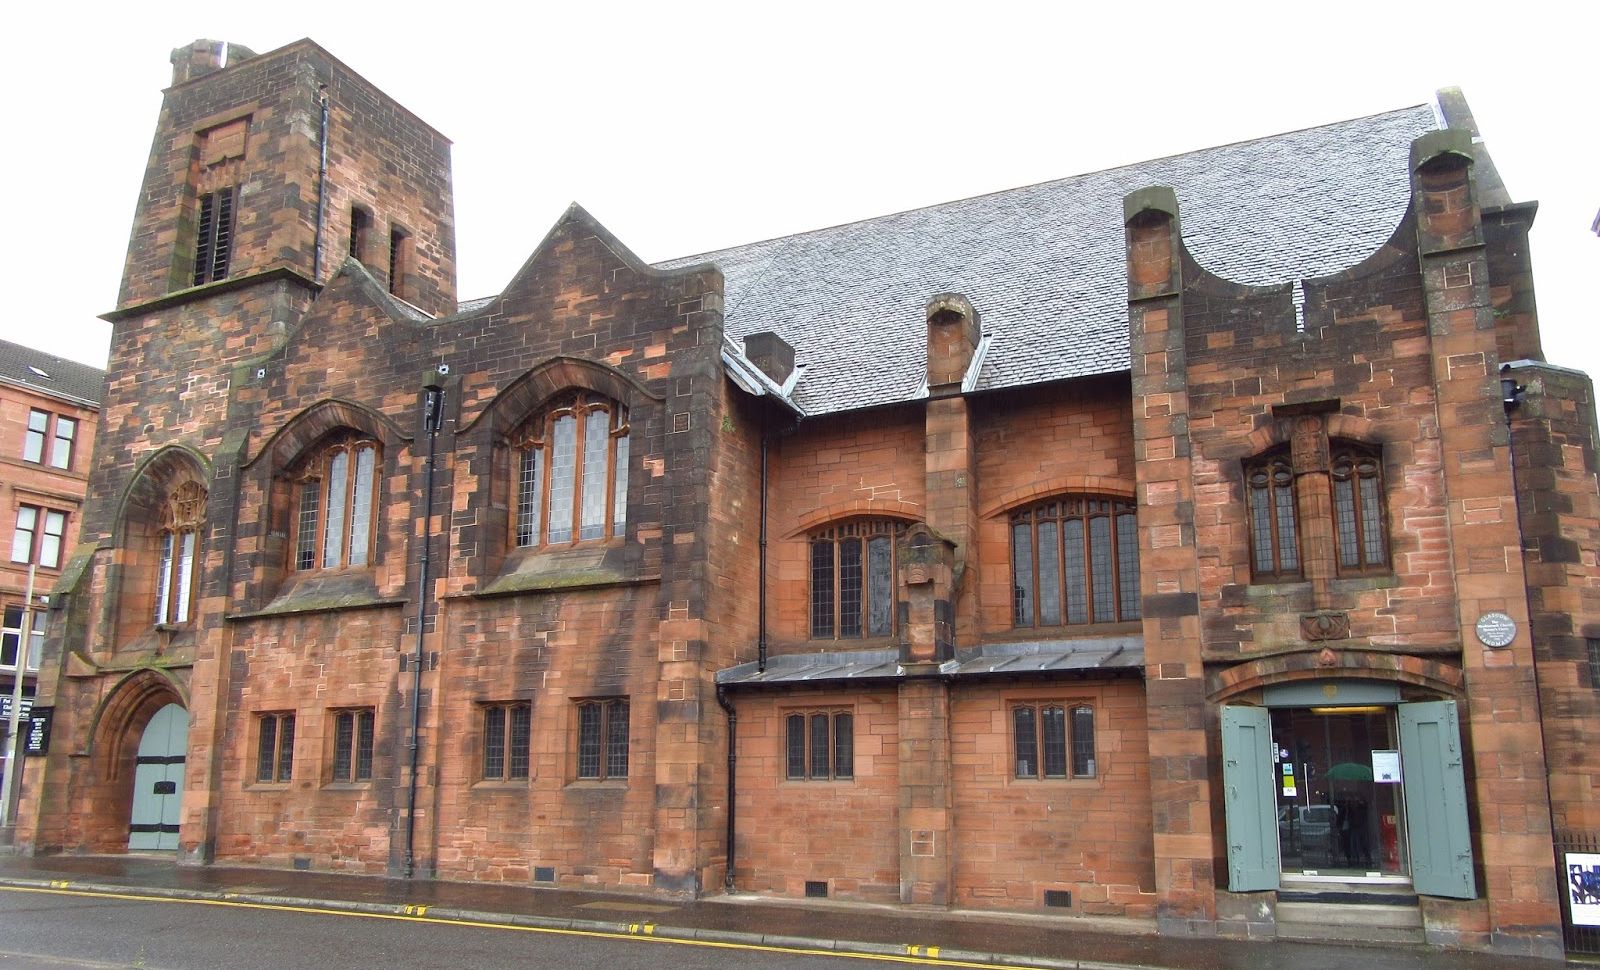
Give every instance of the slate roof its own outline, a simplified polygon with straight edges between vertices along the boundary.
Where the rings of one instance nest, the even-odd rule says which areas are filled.
[[[1260,285],[1326,275],[1354,265],[1389,239],[1409,203],[1409,143],[1437,125],[1432,105],[1419,106],[990,194],[656,264],[665,270],[713,261],[726,276],[726,330],[731,337],[772,329],[791,343],[804,370],[791,399],[811,415],[907,401],[921,391],[925,358],[925,304],[934,293],[959,292],[971,299],[991,340],[973,388],[986,390],[1123,371],[1129,367],[1121,200],[1128,192],[1158,183],[1175,187],[1186,243],[1203,267],[1233,281]]]
[[[103,397],[105,370],[63,358],[0,339],[0,381],[30,388],[46,394],[98,407]]]

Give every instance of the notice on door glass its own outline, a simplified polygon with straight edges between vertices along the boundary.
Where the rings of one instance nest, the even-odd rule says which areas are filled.
[[[1284,762],[1282,765],[1282,794],[1287,797],[1292,797],[1297,795],[1296,779],[1294,773],[1294,765],[1290,762]]]
[[[1401,782],[1401,767],[1399,751],[1394,750],[1373,750],[1371,753],[1373,782],[1381,784],[1397,784]]]
[[[1565,853],[1564,862],[1567,874],[1567,887],[1572,924],[1582,926],[1600,926],[1600,854],[1584,853]]]

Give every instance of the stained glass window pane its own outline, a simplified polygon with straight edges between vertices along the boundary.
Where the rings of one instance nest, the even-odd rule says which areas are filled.
[[[1040,624],[1048,626],[1058,625],[1062,623],[1061,600],[1061,570],[1059,540],[1059,523],[1053,519],[1037,523],[1038,547],[1038,598]]]
[[[1043,748],[1043,777],[1066,777],[1067,757],[1066,717],[1063,708],[1054,706],[1040,708]]]
[[[1072,732],[1072,773],[1074,777],[1093,777],[1096,773],[1094,713],[1091,707],[1080,706],[1073,709]]]
[[[484,763],[483,776],[487,779],[505,779],[505,709],[501,707],[490,707],[485,709],[484,726]]]
[[[348,494],[349,452],[341,451],[334,455],[329,463],[327,486],[327,511],[323,531],[323,568],[336,568],[343,564],[344,554],[346,505]]]
[[[508,777],[512,779],[528,779],[530,770],[531,706],[527,704],[519,704],[510,708],[510,741],[508,755]]]
[[[840,604],[839,617],[839,636],[844,637],[860,637],[862,628],[862,551],[860,538],[851,537],[840,540],[839,545],[840,564],[839,569],[840,576],[839,595]]]
[[[1114,595],[1112,566],[1111,531],[1109,518],[1104,515],[1097,515],[1089,520],[1091,553],[1090,569],[1093,592],[1093,614],[1095,623],[1115,621]]]
[[[358,727],[356,742],[355,780],[360,781],[371,780],[372,774],[374,735],[374,713],[370,711],[359,712],[357,719]]]
[[[1130,511],[1116,516],[1120,620],[1133,620],[1142,617],[1136,515]]]
[[[590,411],[585,415],[583,458],[583,475],[579,540],[595,539],[604,537],[607,509],[607,466],[609,447],[608,415],[602,411]]]
[[[553,422],[550,456],[550,469],[551,481],[550,494],[549,541],[553,543],[565,543],[573,541],[572,525],[577,456],[576,451],[576,419],[571,415],[564,415]]]
[[[1366,565],[1382,565],[1387,561],[1387,557],[1383,535],[1382,511],[1380,496],[1380,481],[1375,477],[1362,477],[1358,480],[1360,495],[1364,559]]]
[[[174,535],[170,532],[165,532],[162,536],[160,567],[157,579],[157,601],[155,615],[155,623],[168,623],[172,578],[172,571],[174,552]]]
[[[1034,583],[1033,552],[1030,525],[1024,522],[1012,525],[1013,571],[1013,613],[1015,626],[1035,626],[1033,597]]]
[[[315,568],[316,559],[316,537],[321,498],[320,483],[315,480],[304,482],[301,487],[300,514],[297,528],[296,551],[296,568],[302,570]]]
[[[825,714],[813,714],[810,719],[810,777],[814,779],[825,779],[829,777],[829,757],[830,753],[829,736],[829,716]]]
[[[891,539],[886,536],[877,536],[868,541],[867,591],[868,597],[868,635],[873,636],[886,636],[891,633],[893,606],[892,554]]]
[[[1034,708],[1029,707],[1015,707],[1013,712],[1014,751],[1015,755],[1015,773],[1017,778],[1030,778],[1038,776],[1037,743]]]
[[[1279,563],[1282,571],[1294,572],[1299,570],[1297,536],[1292,489],[1288,486],[1274,487],[1273,492],[1278,528],[1278,545]]]
[[[1073,517],[1062,522],[1063,530],[1064,566],[1063,575],[1065,593],[1066,619],[1069,624],[1089,623],[1087,581],[1085,559],[1084,523],[1081,518]]]
[[[536,546],[540,539],[543,485],[542,449],[531,444],[519,451],[517,542],[520,547]]]
[[[600,779],[602,748],[602,723],[603,713],[599,704],[580,704],[579,712],[578,777],[582,779]]]
[[[336,729],[333,774],[334,781],[352,781],[352,762],[355,721],[355,714],[351,712],[341,712],[336,715]]]
[[[606,709],[606,778],[621,779],[628,775],[629,735],[629,705],[627,701],[621,700],[609,704]]]
[[[279,717],[279,738],[277,780],[281,782],[287,782],[291,780],[295,730],[295,719],[293,715],[285,715]]]
[[[371,535],[376,451],[373,447],[365,446],[357,451],[356,475],[354,484],[350,534],[349,564],[353,566],[365,565],[368,561]]]
[[[275,764],[277,719],[274,715],[259,718],[260,735],[258,745],[258,760],[256,778],[257,782],[270,783],[275,779]]]
[[[1340,567],[1355,567],[1359,562],[1354,485],[1352,481],[1347,477],[1333,481],[1333,490],[1336,532],[1339,563]]]
[[[792,780],[804,779],[806,775],[805,743],[806,739],[806,718],[800,714],[791,714],[786,717],[786,777]]]
[[[177,573],[176,600],[172,614],[175,622],[180,623],[186,622],[189,618],[195,563],[195,556],[197,536],[195,532],[187,530],[182,534]],[[172,537],[169,532],[166,537],[166,542],[170,546]]]
[[[614,535],[622,535],[625,527],[627,503],[629,456],[629,439],[626,434],[616,438],[615,479],[613,505],[613,517],[612,530]]]
[[[834,542],[826,539],[818,539],[811,542],[811,634],[813,638],[832,638],[834,631],[833,617],[834,613]]]
[[[838,713],[833,716],[834,738],[834,778],[853,778],[853,716],[848,713]]]

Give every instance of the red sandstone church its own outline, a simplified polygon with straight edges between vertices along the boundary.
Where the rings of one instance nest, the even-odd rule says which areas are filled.
[[[264,54],[205,41],[175,51],[122,281],[84,532],[57,585],[38,705],[53,707],[53,739],[31,775],[19,841],[32,852],[170,852],[175,864],[229,863],[674,894],[744,893],[1049,913],[1146,919],[1165,933],[1308,936],[1354,921],[1367,937],[1559,956],[1564,922],[1557,854],[1565,838],[1600,828],[1591,725],[1600,714],[1595,411],[1587,377],[1543,362],[1526,237],[1535,209],[1507,193],[1456,91],[1424,105],[649,266],[574,205],[495,298],[457,301],[449,142],[310,40]]]

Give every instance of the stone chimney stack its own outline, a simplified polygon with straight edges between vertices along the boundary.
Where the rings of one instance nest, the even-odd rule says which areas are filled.
[[[931,396],[939,396],[940,389],[957,392],[969,368],[980,338],[978,313],[968,299],[960,294],[946,293],[933,296],[926,305],[927,335],[927,381]]]
[[[172,84],[175,86],[206,75],[255,56],[255,52],[242,46],[214,40],[200,39],[188,45],[173,50],[170,58],[173,68]]]

